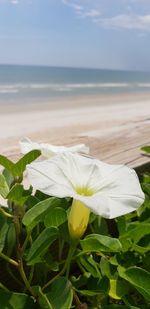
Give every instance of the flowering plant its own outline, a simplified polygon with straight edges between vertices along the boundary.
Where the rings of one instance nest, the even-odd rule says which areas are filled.
[[[148,308],[150,301],[149,281],[150,277],[149,268],[149,244],[148,240],[150,223],[149,219],[150,201],[150,180],[147,174],[142,177],[142,187],[146,195],[144,203],[144,195],[135,172],[127,167],[119,165],[113,166],[94,159],[85,157],[75,153],[62,152],[48,160],[35,160],[42,154],[39,148],[26,153],[16,164],[12,162],[4,156],[0,155],[0,164],[5,168],[0,176],[0,194],[2,199],[0,209],[0,308],[29,309],[35,308],[66,309],[75,308],[79,309],[90,308],[118,309],[123,308]],[[30,187],[26,190],[23,185],[24,173],[27,170]],[[8,202],[5,208],[3,201]]]
[[[89,153],[89,147],[88,147],[84,144],[79,144],[68,147],[64,146],[58,146],[50,144],[44,143],[42,143],[32,142],[29,138],[25,137],[20,141],[19,145],[20,144],[21,153],[25,154],[32,150],[38,149],[39,150],[40,150],[42,155],[46,158],[50,158],[54,156],[59,153],[65,153],[69,151],[69,152],[74,153],[79,152],[87,154]]]

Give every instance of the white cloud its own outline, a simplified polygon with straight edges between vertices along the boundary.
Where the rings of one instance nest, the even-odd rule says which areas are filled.
[[[105,4],[100,0],[61,0],[63,4],[64,4],[73,9],[75,13],[78,18],[89,18],[93,22],[104,28],[115,29],[138,30],[144,32],[150,32],[150,0],[127,0],[122,1],[120,6],[118,6],[120,0],[114,0],[114,4],[113,8],[108,5],[109,0],[105,0]],[[141,5],[142,1],[143,1],[143,5]],[[140,2],[140,7],[139,5]]]
[[[80,16],[81,17],[85,18],[86,17],[92,17],[90,18],[95,17],[97,17],[101,15],[99,11],[95,9],[91,9],[89,10],[85,11],[87,10],[83,10],[79,12],[78,12]]]
[[[134,30],[141,30],[150,31],[150,15],[129,15],[121,14],[123,15],[119,15],[109,18],[105,18],[95,19],[95,22],[106,28],[113,28],[118,29],[118,28]]]
[[[101,15],[99,10],[98,10],[94,8],[89,8],[79,5],[78,3],[72,2],[68,0],[62,0],[63,3],[68,6],[72,8],[75,12],[78,17],[83,18],[89,17],[90,18],[97,17]]]
[[[67,0],[62,0],[62,1],[64,4],[69,6],[73,8],[74,9],[76,10],[74,11],[78,11],[83,10],[83,7],[82,6],[77,4],[73,2],[71,2]]]

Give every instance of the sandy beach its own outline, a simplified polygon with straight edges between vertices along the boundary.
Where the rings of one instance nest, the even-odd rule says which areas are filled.
[[[91,155],[111,163],[124,163],[134,167],[136,158],[136,166],[148,161],[148,158],[141,156],[139,148],[143,145],[150,143],[150,94],[126,95],[120,96],[95,96],[60,99],[54,100],[48,103],[27,104],[13,105],[0,105],[0,153],[8,156],[15,161],[20,155],[18,143],[22,137],[27,136],[35,141],[52,143],[58,145],[72,145],[78,143],[86,143],[91,148]]]

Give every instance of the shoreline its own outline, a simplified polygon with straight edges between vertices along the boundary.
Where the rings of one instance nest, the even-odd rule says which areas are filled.
[[[35,110],[57,110],[72,109],[93,106],[106,106],[116,104],[120,104],[120,105],[124,103],[129,104],[139,101],[143,100],[144,101],[150,100],[150,93],[121,93],[123,94],[118,93],[120,94],[94,95],[88,95],[64,97],[57,97],[53,98],[53,97],[48,100],[41,102],[41,98],[39,101],[35,99],[30,102],[26,100],[21,100],[21,105],[19,102],[11,103],[7,102],[6,104],[2,103],[0,103],[0,114],[3,113],[10,113],[31,112]]]

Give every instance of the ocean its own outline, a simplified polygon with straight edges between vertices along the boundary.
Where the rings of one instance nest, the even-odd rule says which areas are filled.
[[[94,69],[72,68],[37,66],[9,65],[0,65],[0,104],[14,103],[31,102],[48,102],[54,98],[61,98],[79,96],[102,95],[122,94],[131,93],[141,93],[150,92],[150,72],[138,72],[124,71],[110,70]]]

